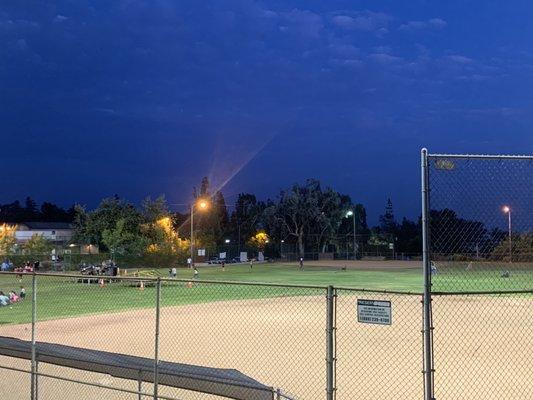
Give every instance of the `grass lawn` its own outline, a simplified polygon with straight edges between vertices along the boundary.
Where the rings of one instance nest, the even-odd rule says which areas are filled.
[[[256,264],[251,271],[248,265],[230,265],[223,272],[220,266],[199,267],[200,279],[221,281],[260,282],[322,286],[330,285],[374,289],[414,291],[421,291],[421,279],[420,272],[411,269],[388,271],[370,271],[352,270],[342,271],[338,268],[324,267],[309,267],[300,272],[296,265],[270,264]],[[72,278],[39,276],[37,287],[38,306],[37,311],[38,320],[44,320],[90,314],[96,314],[142,308],[151,308],[155,306],[155,288],[147,285],[143,291],[131,286],[129,282],[111,283],[102,288],[95,284],[88,285],[74,282]],[[164,282],[161,295],[162,305],[166,306],[252,298],[263,298],[285,296],[314,295],[323,295],[325,291],[317,289],[272,287],[216,284],[196,284],[190,287],[184,282]],[[0,308],[0,325],[31,322],[31,276],[24,276],[22,284],[15,275],[0,275],[0,289],[7,293],[10,289],[19,292],[21,284],[27,291],[27,299],[12,306]],[[178,278],[190,280],[193,274],[187,269],[178,269]],[[157,270],[162,277],[168,276],[168,269]]]
[[[411,268],[388,270],[364,270],[350,269],[343,271],[338,267],[330,267],[308,266],[301,272],[296,264],[255,264],[252,271],[248,264],[228,264],[223,272],[220,266],[199,267],[200,279],[205,280],[222,280],[248,282],[257,282],[322,286],[330,285],[357,288],[385,290],[422,291],[422,280],[421,271]],[[179,269],[177,278],[189,279],[193,276],[190,269]],[[161,276],[168,276],[168,269],[160,269]]]
[[[220,266],[199,267],[200,280],[248,282],[260,282],[322,286],[332,285],[337,286],[381,290],[422,292],[422,280],[421,271],[416,268],[395,268],[387,270],[364,270],[350,269],[343,271],[338,267],[327,267],[309,266],[303,271],[299,271],[296,265],[272,264],[256,264],[251,271],[248,265],[239,265],[231,264],[226,266],[226,271],[222,271]],[[37,315],[39,320],[62,318],[80,315],[106,313],[134,309],[155,307],[155,287],[146,286],[143,291],[131,286],[130,282],[111,283],[102,288],[95,284],[88,285],[74,282],[73,278],[39,276],[37,294],[38,300]],[[215,284],[195,284],[191,287],[185,282],[163,282],[161,300],[163,306],[167,306],[255,298],[254,299],[284,296],[300,296],[323,295],[325,290],[317,289]],[[513,273],[510,278],[502,279],[497,271],[483,271],[457,274],[444,272],[434,277],[434,289],[449,291],[503,290],[524,289],[525,282],[531,281],[531,272]],[[0,325],[31,322],[31,276],[25,276],[21,284],[15,275],[0,274],[0,289],[7,293],[10,289],[19,291],[22,284],[27,290],[27,299],[12,306],[0,308]],[[188,280],[193,277],[189,269],[178,269],[178,278]],[[163,277],[168,276],[168,268],[156,271]]]

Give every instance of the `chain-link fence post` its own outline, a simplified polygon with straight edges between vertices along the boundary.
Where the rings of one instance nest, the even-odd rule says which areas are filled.
[[[160,328],[160,307],[161,285],[161,279],[162,278],[158,277],[156,283],[156,305],[155,338],[155,343],[154,366],[154,400],[158,400],[158,384],[159,362],[159,350]]]
[[[36,326],[37,304],[37,282],[35,270],[32,275],[32,307],[31,330],[31,385],[30,389],[31,393],[31,400],[37,400],[37,372],[36,349]]]
[[[327,370],[327,400],[334,400],[335,396],[335,364],[336,360],[335,353],[335,305],[336,291],[333,286],[327,286],[327,326],[326,330],[327,342],[327,356],[326,360]]]
[[[421,176],[422,198],[422,229],[423,251],[423,270],[424,284],[423,307],[423,330],[424,352],[423,358],[424,372],[424,400],[434,400],[434,376],[432,342],[432,332],[433,328],[432,324],[431,295],[431,267],[429,255],[428,217],[429,211],[429,170],[427,149],[423,148],[421,152]]]

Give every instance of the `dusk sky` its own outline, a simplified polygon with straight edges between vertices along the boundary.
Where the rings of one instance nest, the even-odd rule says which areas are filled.
[[[420,148],[426,146],[433,152],[533,153],[533,4],[529,1],[334,1],[246,1],[124,0],[120,1],[54,0],[33,1],[5,0],[0,5],[0,123],[2,180],[0,203],[31,197],[67,205],[78,202],[94,208],[101,198],[117,194],[139,204],[144,197],[165,194],[170,204],[190,201],[192,188],[205,174],[223,191],[231,205],[239,192],[252,192],[262,199],[275,197],[280,189],[312,177],[364,204],[373,224],[391,196],[398,217],[419,215]]]

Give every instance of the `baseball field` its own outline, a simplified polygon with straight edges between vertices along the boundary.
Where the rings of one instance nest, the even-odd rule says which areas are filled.
[[[325,363],[326,321],[325,290],[317,288],[289,287],[194,282],[190,270],[178,270],[178,277],[184,281],[163,281],[161,294],[160,360],[223,368],[234,368],[265,384],[279,388],[294,399],[325,399],[326,375]],[[304,271],[299,271],[296,264],[255,264],[252,270],[248,265],[227,265],[224,271],[218,266],[200,268],[200,280],[263,282],[317,286],[333,285],[346,288],[338,290],[336,308],[337,400],[387,398],[422,399],[421,295],[365,292],[348,288],[420,292],[422,280],[419,262],[333,262],[306,263]],[[437,394],[439,399],[520,399],[533,397],[530,353],[533,345],[529,339],[533,324],[530,295],[481,295],[437,296],[434,301],[435,345]],[[71,277],[42,277],[38,278],[37,340],[153,358],[155,321],[155,287],[147,285],[142,290],[126,281],[100,285],[79,283]],[[55,399],[66,393],[72,398],[97,399],[136,399],[136,395],[40,377],[39,399]],[[31,303],[27,299],[12,306],[0,308],[0,335],[30,340]],[[393,324],[386,326],[357,323],[356,303],[359,298],[391,301]],[[136,384],[111,377],[47,365],[42,365],[39,372],[111,386],[137,390]],[[19,373],[2,370],[4,378],[0,384],[0,397],[28,398],[29,378]],[[455,281],[458,289],[465,286],[481,288],[488,276],[496,279],[500,272],[479,270]],[[31,277],[24,276],[21,283],[15,275],[0,275],[0,289],[6,291],[24,286],[31,297]],[[162,387],[160,394],[179,399],[213,399],[213,396]],[[1,357],[1,365],[28,369],[28,362]],[[524,276],[513,274],[504,284],[517,286]],[[146,383],[143,388],[148,394],[152,388]],[[158,272],[166,276],[167,269]]]

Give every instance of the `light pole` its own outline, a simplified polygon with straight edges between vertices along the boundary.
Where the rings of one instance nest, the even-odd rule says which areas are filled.
[[[194,202],[192,203],[190,209],[190,221],[191,225],[190,244],[191,262],[191,266],[194,266],[194,209],[196,205],[200,210],[204,210],[208,208],[209,203],[205,199],[201,199]]]
[[[353,246],[354,256],[354,260],[356,260],[356,255],[357,251],[356,246],[356,226],[355,213],[353,210],[349,210],[346,214],[347,219],[350,215],[353,219]]]
[[[508,228],[509,248],[509,261],[511,264],[512,260],[512,218],[511,216],[512,212],[510,207],[506,205],[507,206],[503,206],[502,211],[507,214],[508,214]]]

